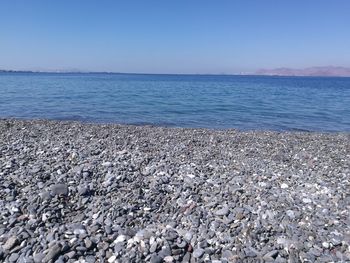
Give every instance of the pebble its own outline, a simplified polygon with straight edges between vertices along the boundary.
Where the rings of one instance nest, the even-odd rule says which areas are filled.
[[[54,195],[66,195],[64,196],[68,195],[68,186],[65,184],[56,184],[51,186],[51,193]]]
[[[117,257],[114,255],[110,257],[109,257],[107,261],[110,263],[111,263],[115,262]]]
[[[7,239],[6,243],[3,245],[3,249],[6,250],[10,250],[16,245],[20,242],[19,241],[17,238],[18,237],[12,236],[11,237]]]
[[[45,254],[43,253],[39,253],[35,254],[33,258],[35,263],[39,263],[44,261],[43,260],[45,256]]]
[[[115,240],[114,242],[117,243],[118,242],[122,242],[126,241],[126,236],[124,235],[119,235]]]
[[[150,263],[162,263],[163,262],[163,258],[157,255],[153,255],[150,260]]]
[[[171,256],[167,256],[163,258],[163,261],[167,263],[171,263],[174,262],[174,258]]]
[[[311,203],[313,201],[311,199],[307,198],[303,198],[302,201],[307,204]]]
[[[194,234],[190,232],[186,232],[184,236],[184,239],[189,242],[192,240],[193,235]]]
[[[200,248],[196,248],[198,249],[194,249],[193,254],[193,255],[195,258],[199,258],[202,257],[202,256],[204,253],[205,252],[204,249]]]
[[[233,253],[229,250],[224,250],[222,253],[222,258],[224,258],[230,261],[232,259],[233,255]]]
[[[107,161],[108,162],[104,162],[103,161],[102,166],[108,167],[111,167],[112,165],[112,163]]]
[[[287,189],[288,187],[288,185],[286,183],[282,183],[281,185],[281,189]]]
[[[19,257],[19,254],[17,253],[12,253],[9,258],[9,262],[16,262]]]
[[[150,253],[152,253],[156,252],[157,248],[157,242],[155,242],[151,244],[150,249]]]
[[[327,249],[331,246],[330,245],[328,242],[322,242],[322,246]]]
[[[291,219],[294,219],[295,218],[295,214],[294,211],[290,210],[287,210],[286,212],[287,216]]]
[[[190,262],[191,258],[191,254],[187,252],[184,256],[182,262],[185,263]]]
[[[219,216],[224,216],[229,214],[229,210],[228,206],[224,206],[224,207],[216,211],[215,214]]]
[[[59,255],[61,252],[61,247],[57,244],[55,245],[54,245],[50,248],[49,249],[43,260],[43,262],[45,262],[46,263],[52,261],[50,260],[55,260]]]
[[[69,258],[74,258],[75,257],[77,253],[75,251],[71,251],[69,252],[65,255]]]

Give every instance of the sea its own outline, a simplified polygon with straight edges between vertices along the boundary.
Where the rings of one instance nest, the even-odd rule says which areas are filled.
[[[96,123],[110,123],[175,127],[222,129],[292,131],[350,132],[350,78],[332,77],[294,77],[260,76],[204,75],[162,75],[140,74],[84,73],[5,73],[0,73],[0,118],[71,120]]]

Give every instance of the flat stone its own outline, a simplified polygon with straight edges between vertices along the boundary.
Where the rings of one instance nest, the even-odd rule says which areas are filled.
[[[56,184],[51,186],[51,193],[54,195],[66,195],[64,196],[68,195],[69,189],[68,191],[68,186],[65,184]]]
[[[43,262],[43,260],[45,256],[45,254],[43,253],[38,253],[34,255],[33,258],[35,263],[39,263]]]
[[[171,251],[169,247],[164,247],[160,250],[162,251],[159,251],[158,255],[163,258],[167,256],[170,256],[171,255]]]
[[[218,216],[224,216],[229,214],[229,208],[226,206],[224,206],[224,207],[216,211],[215,214]]]
[[[111,167],[112,165],[112,163],[108,161],[104,162],[103,161],[102,166],[108,167]]]
[[[255,251],[249,247],[245,249],[244,250],[246,257],[256,257],[257,255]]]
[[[150,263],[162,263],[163,262],[163,258],[158,255],[155,254],[154,256],[153,254],[150,260]]]
[[[86,257],[85,260],[87,263],[95,263],[96,261],[96,260],[95,256],[90,255]]]
[[[184,256],[182,262],[182,263],[186,263],[190,262],[191,258],[191,253],[187,252]]]
[[[205,250],[201,248],[198,248],[194,249],[193,253],[193,257],[198,258],[202,257],[203,253],[204,255]]]
[[[224,250],[223,252],[222,250],[222,258],[229,260],[232,260],[230,259],[234,256],[233,255],[232,251],[228,250]]]
[[[278,250],[273,250],[269,252],[264,255],[263,258],[264,260],[269,261],[274,260],[278,255]]]
[[[19,241],[17,238],[18,237],[12,236],[9,238],[8,238],[6,242],[3,246],[4,250],[10,250],[16,245],[20,242]]]
[[[9,262],[16,262],[19,257],[19,254],[17,253],[12,253],[9,258]]]
[[[44,191],[39,194],[42,200],[50,200],[51,199],[51,195],[50,192],[46,191]]]
[[[47,263],[51,261],[52,260],[54,260],[60,255],[61,251],[61,246],[57,244],[53,245],[50,249],[49,247],[48,251],[43,260],[43,262]]]
[[[189,242],[190,242],[193,236],[193,233],[189,232],[186,232],[184,236],[184,239]]]
[[[315,248],[311,248],[309,251],[309,253],[310,253],[315,256],[317,257],[321,256],[321,250]]]
[[[70,257],[70,259],[75,257],[76,256],[76,252],[74,251],[75,250],[71,251],[64,255],[66,255],[69,259]]]
[[[81,196],[85,196],[89,194],[89,192],[90,192],[88,187],[84,185],[82,186],[78,186],[78,192]]]

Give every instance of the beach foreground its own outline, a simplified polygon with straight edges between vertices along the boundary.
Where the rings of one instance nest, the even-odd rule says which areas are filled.
[[[260,262],[344,262],[350,259],[350,136],[347,132],[342,134],[255,132],[242,132],[233,130],[219,131],[200,129],[181,129],[140,126],[84,124],[75,122],[0,120],[0,261],[11,262],[94,262]]]

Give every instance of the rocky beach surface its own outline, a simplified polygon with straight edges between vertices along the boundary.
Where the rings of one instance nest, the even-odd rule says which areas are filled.
[[[323,133],[278,132],[168,128],[161,127],[93,124],[36,120],[32,121],[4,119],[0,121],[0,262],[153,262],[328,262],[350,262],[350,133]]]

